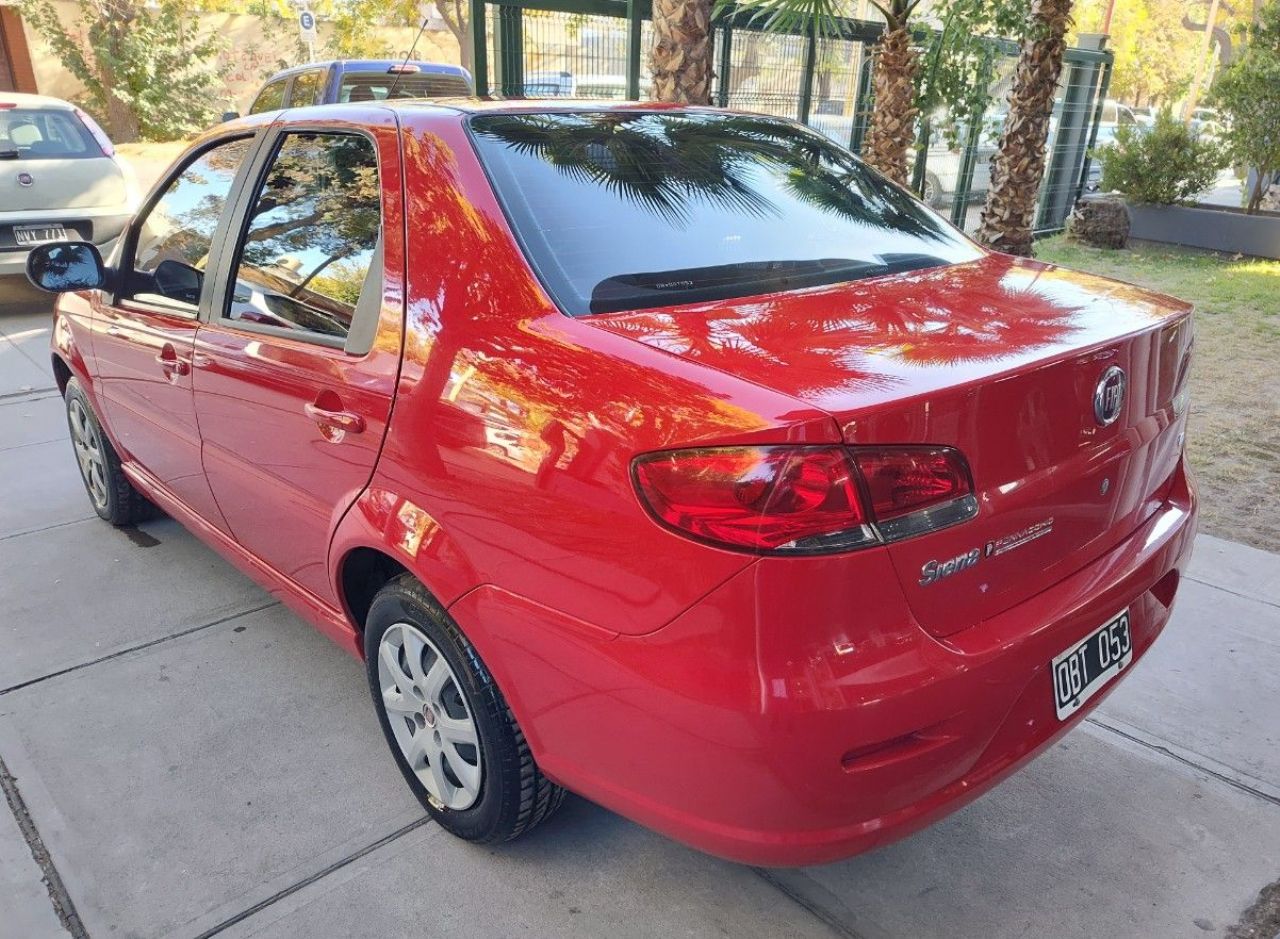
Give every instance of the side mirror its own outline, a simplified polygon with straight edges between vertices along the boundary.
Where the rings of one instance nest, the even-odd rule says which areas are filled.
[[[230,110],[222,112],[221,118],[221,122],[227,122],[241,117],[238,111]]]
[[[38,288],[49,292],[58,293],[97,289],[106,284],[106,270],[99,252],[93,244],[75,241],[50,243],[34,247],[27,256],[26,273],[31,283]]]

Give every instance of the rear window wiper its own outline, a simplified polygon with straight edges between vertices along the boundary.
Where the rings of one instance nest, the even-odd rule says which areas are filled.
[[[746,262],[693,268],[616,275],[601,281],[593,289],[590,301],[590,313],[603,313],[642,308],[757,295],[870,277],[888,272],[888,265],[882,261],[836,259]]]
[[[19,151],[16,149],[0,149],[0,160],[18,159],[20,155]]]

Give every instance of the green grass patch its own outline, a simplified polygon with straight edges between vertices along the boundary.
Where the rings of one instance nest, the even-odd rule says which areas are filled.
[[[1059,235],[1036,244],[1037,259],[1125,281],[1190,301],[1196,305],[1196,349],[1192,372],[1192,407],[1188,444],[1189,459],[1201,488],[1202,530],[1280,552],[1280,512],[1275,512],[1275,498],[1280,489],[1280,261],[1261,260],[1146,243],[1118,251],[1086,247]]]

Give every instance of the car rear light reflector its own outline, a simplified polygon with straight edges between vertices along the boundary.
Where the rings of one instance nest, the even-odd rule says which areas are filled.
[[[861,448],[854,451],[855,459],[866,483],[873,511],[878,521],[883,521],[956,499],[972,493],[972,486],[967,467],[957,451],[947,447],[927,448],[902,447],[898,448]]]
[[[658,520],[682,533],[718,544],[742,549],[803,553],[839,550],[877,541],[862,508],[855,472],[847,451],[840,447],[778,447],[730,447],[661,452],[640,457],[634,464],[635,482],[644,502]]]
[[[977,514],[977,505],[967,464],[959,452],[949,447],[859,447],[852,452],[867,488],[871,513],[884,540],[893,541],[949,526],[967,520]]]
[[[968,466],[957,451],[944,447],[739,446],[668,451],[640,456],[632,466],[640,499],[659,522],[685,535],[722,546],[759,552],[826,553],[893,541],[965,521],[978,513]]]

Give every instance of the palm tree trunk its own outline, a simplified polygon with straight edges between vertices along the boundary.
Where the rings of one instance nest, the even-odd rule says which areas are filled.
[[[1032,229],[1039,190],[1045,167],[1045,146],[1065,48],[1065,35],[1071,22],[1072,0],[1033,0],[1031,11],[1032,28],[1022,47],[1009,100],[1009,108],[998,151],[992,158],[991,184],[981,216],[977,240],[990,247],[1012,254],[1028,257],[1032,255]]]
[[[873,77],[874,105],[863,149],[864,160],[891,180],[908,186],[908,156],[914,142],[917,108],[913,106],[915,91],[914,80],[919,67],[918,57],[912,45],[910,32],[905,23],[891,21],[876,45]]]
[[[702,105],[710,105],[713,68],[712,29],[711,24],[712,0],[652,0],[653,45],[650,58],[653,75],[653,96],[656,101]]]

